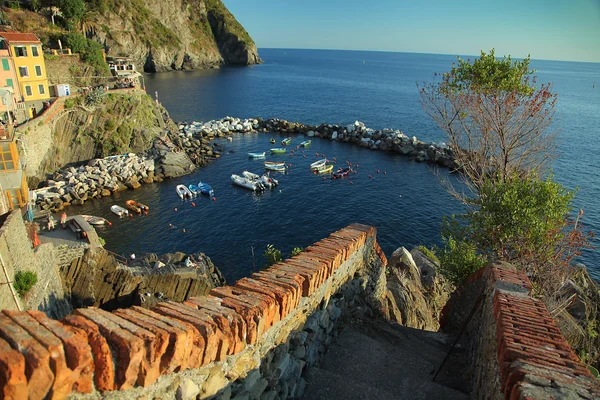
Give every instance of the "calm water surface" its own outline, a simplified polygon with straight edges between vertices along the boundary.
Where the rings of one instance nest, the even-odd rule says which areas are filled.
[[[370,224],[378,227],[378,239],[388,256],[396,247],[439,243],[441,216],[460,211],[460,207],[440,186],[436,177],[425,165],[411,162],[399,156],[357,148],[343,143],[315,140],[305,155],[277,156],[293,165],[289,174],[279,176],[280,188],[258,196],[230,184],[230,175],[246,169],[259,173],[263,162],[248,160],[246,152],[270,149],[269,134],[235,135],[233,143],[223,142],[228,154],[196,174],[123,193],[121,199],[106,199],[86,204],[80,211],[110,217],[115,225],[100,232],[107,242],[107,248],[123,254],[145,252],[202,251],[209,255],[230,281],[249,274],[263,263],[261,255],[266,245],[271,243],[288,255],[293,247],[308,245],[353,222]],[[259,52],[266,63],[253,67],[145,75],[148,94],[157,93],[174,120],[211,120],[229,115],[239,117],[276,117],[313,124],[326,122],[348,124],[358,119],[373,128],[393,127],[423,140],[443,141],[443,134],[421,109],[416,81],[430,81],[434,73],[450,70],[454,56],[371,52],[263,49]],[[578,188],[576,207],[585,208],[584,226],[600,234],[600,164],[597,159],[600,152],[600,64],[545,61],[534,60],[540,82],[552,82],[560,98],[554,128],[561,131],[560,156],[553,167],[557,179],[571,189]],[[308,173],[308,164],[316,159],[315,152],[359,164],[358,174],[345,181],[325,181]],[[174,189],[177,183],[196,183],[201,180],[210,183],[216,191],[217,202],[202,198],[195,201],[196,207],[177,198]],[[109,205],[129,198],[139,199],[151,207],[151,215],[119,222],[108,211]],[[582,258],[596,278],[600,280],[599,249],[585,251]],[[295,136],[292,146],[301,142],[301,136]]]

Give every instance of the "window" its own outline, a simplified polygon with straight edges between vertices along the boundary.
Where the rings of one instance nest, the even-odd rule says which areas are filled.
[[[31,86],[27,85],[26,84],[25,89],[26,96],[32,96],[32,90]]]
[[[40,95],[44,95],[45,93],[45,88],[44,84],[39,84],[38,86],[38,90]]]
[[[6,81],[6,86],[13,88],[14,88],[13,80],[11,78],[7,78]]]
[[[2,58],[2,67],[4,71],[10,71],[10,67],[8,59],[4,58]]]
[[[38,47],[36,46],[31,46],[32,54],[32,56],[37,57],[39,56]]]
[[[4,142],[0,146],[0,171],[5,170],[14,170],[15,168],[14,152],[17,148],[12,148],[11,143]]]
[[[20,67],[19,68],[19,73],[21,77],[29,77],[28,68],[27,66],[22,66]]]
[[[14,52],[17,57],[27,57],[27,48],[24,46],[15,46],[14,48]]]
[[[41,75],[42,77],[42,69],[40,65],[36,65],[35,68],[36,76],[40,77]]]

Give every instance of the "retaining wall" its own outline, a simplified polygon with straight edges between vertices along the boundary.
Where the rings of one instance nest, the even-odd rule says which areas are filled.
[[[480,316],[475,322],[479,328],[476,337],[476,349],[474,361],[474,384],[472,397],[483,399],[560,399],[564,398],[581,399],[600,399],[600,386],[567,343],[542,301],[532,297],[532,285],[527,276],[507,263],[491,264],[478,274],[485,285]]]
[[[164,302],[150,310],[136,307],[109,312],[94,308],[79,309],[59,322],[34,311],[25,312],[3,311],[0,315],[0,387],[5,398],[85,398],[134,399],[143,398],[184,399],[216,397],[220,399],[237,398],[269,399],[301,397],[304,385],[302,373],[306,367],[316,363],[336,334],[338,323],[345,313],[373,314],[385,289],[385,266],[387,261],[376,241],[374,228],[354,223],[310,247],[299,255],[238,281],[235,285],[215,288],[209,296],[190,299],[184,303]]]

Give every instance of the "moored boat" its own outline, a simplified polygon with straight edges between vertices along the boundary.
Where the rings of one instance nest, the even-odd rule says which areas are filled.
[[[110,208],[111,211],[115,214],[119,216],[119,217],[128,216],[129,214],[128,210],[120,206],[116,205],[112,205]]]
[[[90,225],[101,226],[106,224],[111,225],[111,224],[107,219],[100,217],[88,215],[80,215],[84,220],[90,224]]]
[[[270,189],[278,185],[278,181],[275,179],[265,174],[261,176],[250,172],[248,171],[243,171],[242,175],[249,181],[252,182],[258,182],[262,183],[265,187]]]
[[[273,148],[269,151],[273,154],[283,154],[287,152],[287,149],[283,148]]]
[[[205,183],[201,182],[199,182],[198,185],[199,188],[201,193],[205,195],[212,196],[210,197],[214,196],[214,191],[211,186]]]
[[[288,137],[284,139],[283,139],[281,143],[284,147],[285,146],[291,143],[291,139],[292,138]]]
[[[149,207],[145,206],[145,205],[134,200],[128,200],[124,203],[126,203],[127,208],[139,214],[143,213],[142,212],[146,213],[149,209]]]
[[[311,140],[307,140],[300,143],[301,148],[302,147],[306,147],[310,146],[310,145],[312,141]]]
[[[231,178],[233,183],[237,185],[253,191],[257,191],[264,190],[264,185],[260,182],[256,180],[252,181],[253,180],[248,180],[246,177],[237,175],[232,173]]]
[[[343,178],[347,176],[348,176],[349,173],[353,171],[350,167],[345,167],[347,168],[340,168],[335,172],[333,174],[332,178],[335,179]]]
[[[325,165],[322,167],[317,169],[313,169],[316,174],[324,174],[331,173],[331,172],[333,169],[333,165],[331,164],[327,165]]]
[[[265,169],[280,172],[285,172],[286,170],[285,163],[283,163],[265,162]]]
[[[201,194],[201,191],[199,187],[193,184],[190,184],[188,187],[188,188],[193,194],[193,195],[197,196],[197,195]]]
[[[176,186],[176,191],[178,195],[181,199],[190,198],[190,200],[193,196],[193,193],[184,185],[181,184]]]
[[[259,159],[263,158],[264,160],[265,156],[265,152],[249,152],[248,154],[249,158]]]
[[[327,161],[329,161],[326,159],[321,159],[317,161],[310,164],[310,169],[313,170],[321,168],[325,166]]]

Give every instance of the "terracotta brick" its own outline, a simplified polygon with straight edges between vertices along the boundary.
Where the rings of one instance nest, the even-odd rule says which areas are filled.
[[[138,381],[142,368],[142,364],[144,360],[144,341],[140,338],[123,329],[109,318],[106,317],[105,312],[95,308],[87,308],[83,309],[75,309],[74,314],[85,318],[97,325],[101,334],[105,337],[109,345],[113,349],[113,353],[116,357],[116,383],[118,389],[123,390],[132,388]]]
[[[301,253],[300,255],[293,257],[285,261],[295,265],[299,265],[303,267],[308,269],[317,271],[316,287],[320,287],[321,284],[326,281],[329,276],[327,264],[322,262],[317,259]]]
[[[142,359],[140,371],[138,377],[137,384],[141,386],[146,387],[150,385],[156,381],[160,375],[160,361],[168,345],[168,335],[163,331],[159,330],[155,333],[127,319],[123,318],[117,313],[112,313],[99,309],[95,309],[100,315],[137,337],[143,340],[144,352],[144,358]],[[122,309],[119,314],[127,314],[130,310]]]
[[[204,342],[196,328],[191,324],[172,318],[138,306],[133,306],[132,310],[150,319],[155,323],[159,322],[170,329],[171,335],[175,334],[179,341],[179,346],[183,348],[183,356],[180,367],[173,361],[174,366],[169,366],[169,369],[173,369],[173,373],[184,369],[197,368],[201,365],[204,352]],[[183,333],[180,337],[181,331]]]
[[[222,346],[222,351],[226,351],[226,355],[236,354],[236,344],[239,340],[237,334],[236,328],[232,326],[227,318],[223,314],[202,308],[200,308],[192,301],[188,299],[188,300],[182,303],[194,309],[194,311],[207,318],[211,319],[216,325],[218,329],[226,338],[227,347]]]
[[[72,390],[74,380],[73,371],[67,367],[63,345],[59,338],[58,338],[27,313],[26,312],[3,310],[4,314],[10,318],[30,335],[48,351],[50,366],[54,375],[54,379],[49,396],[54,399],[64,399]]]
[[[81,393],[91,393],[93,389],[93,380],[94,364],[90,344],[89,346],[87,335],[82,330],[67,326],[55,320],[49,318],[41,311],[31,310],[27,312],[38,322],[60,339],[63,345],[67,366],[71,369],[73,376],[73,383],[72,390]]]
[[[275,297],[270,294],[266,295],[256,291],[249,291],[241,287],[229,286],[215,288],[211,291],[211,295],[218,297],[223,297],[234,298],[244,302],[249,305],[256,307],[259,311],[259,317],[264,325],[259,334],[261,334],[268,329],[275,323],[279,321],[279,305],[276,300]]]
[[[83,317],[73,315],[69,315],[62,320],[63,323],[79,329],[86,335],[92,351],[94,366],[94,382],[96,389],[102,392],[107,391],[111,391],[115,389],[115,373],[112,355],[110,348],[106,340],[100,333],[99,327],[94,323]]]
[[[328,237],[330,238],[344,241],[348,244],[350,252],[352,253],[356,251],[365,244],[366,237],[366,233],[348,229],[344,229],[333,233]]]
[[[380,259],[382,263],[382,266],[385,267],[388,265],[388,260],[385,254],[380,246],[377,241],[376,239],[374,242],[374,249],[376,253]]]
[[[313,264],[312,265],[304,260],[293,259],[289,259],[274,269],[277,270],[295,271],[299,273],[304,277],[305,281],[308,285],[308,292],[311,296],[318,288],[323,275],[322,271],[318,267]]]
[[[160,303],[151,310],[157,313],[161,314],[176,320],[187,323],[194,327],[194,339],[195,347],[201,350],[201,361],[200,365],[205,365],[215,360],[216,357],[219,350],[220,343],[219,338],[214,335],[206,333],[213,331],[211,325],[199,318],[188,315],[163,303]]]
[[[268,285],[275,285],[280,287],[284,290],[290,291],[293,293],[292,300],[292,309],[296,308],[299,304],[302,297],[302,288],[303,278],[300,282],[297,280],[285,275],[273,273],[268,270],[253,273],[252,278],[256,280],[261,281]]]
[[[229,332],[223,332],[213,318],[206,313],[200,310],[195,306],[191,306],[171,301],[161,303],[161,305],[168,307],[205,322],[202,326],[197,328],[204,337],[207,344],[207,346],[215,343],[217,349],[213,359],[207,362],[216,361],[220,361],[224,360],[229,351],[230,341],[229,343],[229,338],[234,336]]]
[[[342,253],[328,248],[323,246],[319,246],[317,242],[317,244],[310,246],[305,249],[305,252],[315,256],[319,255],[326,259],[330,259],[333,263],[332,265],[333,271],[337,270],[344,261]]]
[[[278,286],[274,285],[268,285],[263,282],[249,278],[242,278],[236,282],[235,286],[267,295],[271,295],[278,303],[280,312],[279,319],[282,320],[291,310],[290,306],[291,302],[292,293],[284,290]]]
[[[346,261],[351,253],[350,249],[348,244],[338,240],[334,238],[327,238],[323,239],[313,245],[316,247],[328,249],[340,254],[340,264]]]
[[[316,289],[315,285],[311,281],[311,279],[314,279],[311,274],[304,271],[299,267],[297,268],[286,263],[278,263],[269,268],[268,272],[272,274],[287,276],[292,279],[296,280],[302,284],[302,296],[307,297],[311,295],[314,291]]]
[[[7,316],[0,313],[0,337],[10,344],[12,348],[18,350],[23,356],[25,360],[25,374],[27,379],[28,399],[44,399],[50,393],[54,379],[54,375],[50,367],[50,353],[22,328],[13,321]]]
[[[19,351],[12,349],[10,345],[4,340],[0,338],[0,398],[10,400],[18,400],[28,398],[27,378],[25,374],[25,359]]]
[[[326,275],[325,280],[331,277],[335,271],[339,266],[335,264],[335,259],[329,255],[323,254],[320,252],[314,251],[314,247],[312,252],[307,250],[309,249],[304,249],[306,250],[297,257],[305,258],[309,260],[312,260],[323,263],[327,266]]]
[[[376,228],[371,226],[361,224],[357,223],[353,223],[348,226],[348,228],[364,232],[366,233],[367,237],[375,237],[376,235]]]

